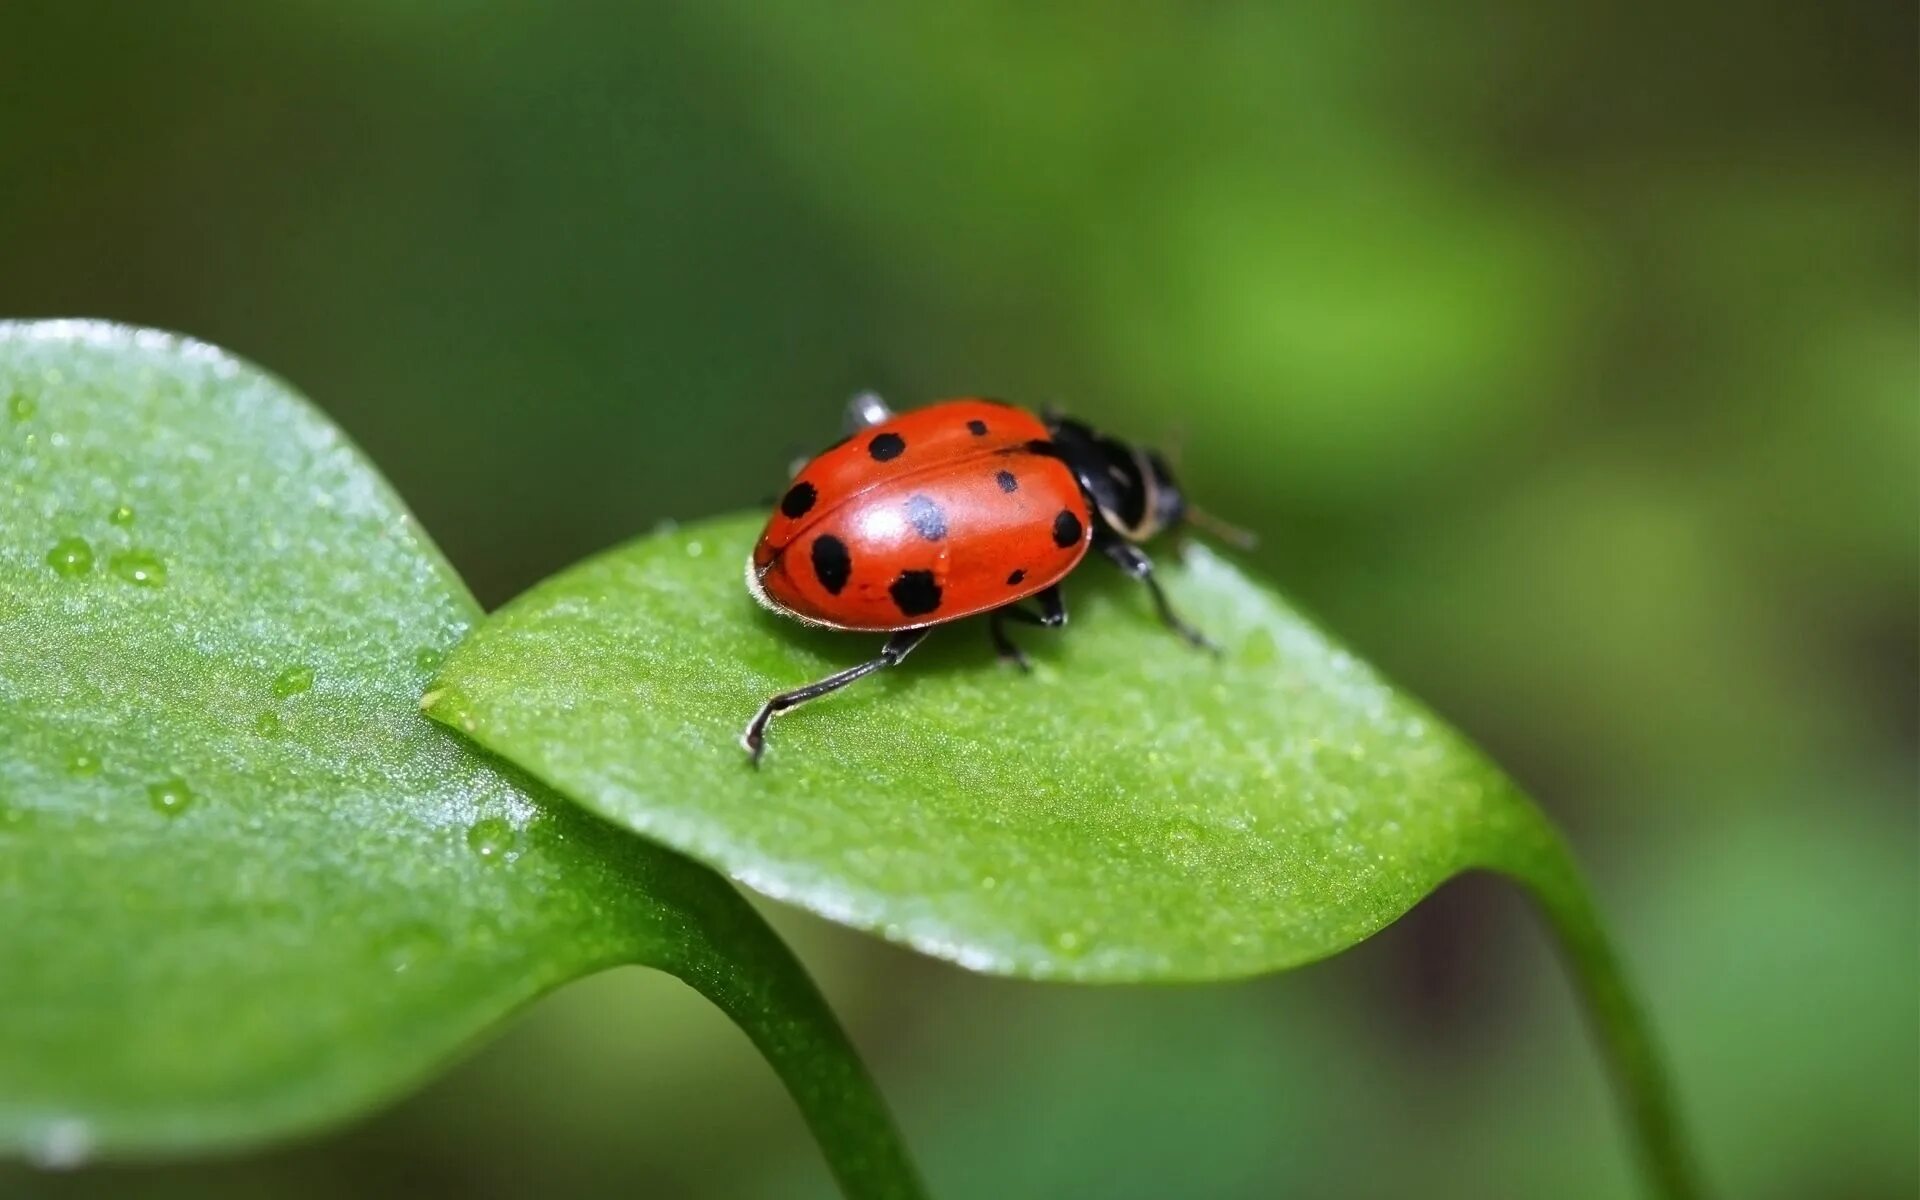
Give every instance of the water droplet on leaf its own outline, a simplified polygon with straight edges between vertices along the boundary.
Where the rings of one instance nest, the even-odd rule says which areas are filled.
[[[1264,625],[1255,629],[1245,642],[1242,649],[1242,658],[1249,666],[1269,666],[1278,660],[1277,643],[1271,630]]]
[[[468,847],[485,860],[491,862],[504,861],[518,843],[518,835],[512,825],[503,818],[493,817],[479,820],[468,829],[466,836]]]
[[[69,757],[67,764],[67,773],[71,776],[84,778],[98,774],[102,764],[98,758],[86,752],[77,752]]]
[[[22,422],[33,416],[37,407],[33,399],[24,393],[14,392],[10,397],[8,403],[8,411],[13,421]]]
[[[442,940],[431,927],[422,924],[405,926],[399,929],[388,939],[385,951],[385,961],[394,973],[403,973],[433,958],[440,952]]]
[[[111,524],[122,527],[129,526],[134,522],[135,512],[129,505],[121,504],[112,509],[108,517]]]
[[[125,581],[140,586],[157,588],[165,585],[167,577],[167,566],[163,560],[151,552],[135,549],[114,555],[109,561],[109,568],[114,575]]]
[[[46,560],[56,573],[64,577],[73,578],[88,574],[94,566],[94,555],[89,543],[80,537],[68,537],[57,542],[49,552]]]
[[[295,665],[283,670],[274,680],[273,691],[276,696],[285,699],[305,692],[311,689],[315,680],[315,672],[312,667],[305,665]]]
[[[178,816],[191,806],[194,796],[187,784],[178,778],[150,785],[148,789],[149,802],[155,810],[167,816]]]

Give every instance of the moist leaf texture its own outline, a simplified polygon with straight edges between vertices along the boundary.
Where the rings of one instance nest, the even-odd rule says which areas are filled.
[[[0,324],[0,913],[0,1147],[60,1166],[97,1154],[179,1154],[279,1137],[345,1119],[417,1083],[511,1010],[566,980],[619,963],[645,963],[680,974],[739,1021],[786,1080],[851,1194],[904,1196],[917,1187],[861,1067],[796,962],[734,890],[706,868],[610,827],[479,754],[420,715],[416,701],[432,670],[481,614],[463,586],[399,501],[339,431],[276,380],[209,346],[163,334],[83,321]]]
[[[1223,556],[1197,543],[1162,575],[1182,612],[1226,647],[1220,657],[1194,651],[1157,622],[1145,593],[1094,562],[1067,582],[1073,621],[1061,632],[1015,627],[1037,670],[1024,676],[997,662],[980,621],[945,626],[904,664],[774,720],[764,765],[752,769],[736,739],[762,699],[871,656],[880,639],[807,629],[755,607],[740,578],[761,517],[747,513],[644,537],[554,576],[493,615],[454,653],[428,696],[428,712],[610,819],[712,865],[759,891],[984,972],[1081,981],[1208,980],[1257,974],[1333,954],[1388,924],[1449,876],[1473,866],[1513,866],[1555,851],[1540,815],[1478,751]]]

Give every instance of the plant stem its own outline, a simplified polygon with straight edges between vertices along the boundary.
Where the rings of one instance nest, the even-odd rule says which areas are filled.
[[[740,895],[722,883],[732,903],[709,904],[707,915],[718,935],[709,954],[696,951],[672,970],[738,1023],[783,1081],[847,1200],[924,1200],[924,1189],[880,1093],[829,1006],[800,963],[778,935]]]
[[[1532,802],[1517,797],[1539,826],[1521,853],[1497,853],[1487,865],[1515,880],[1530,893],[1546,917],[1572,973],[1632,1129],[1649,1182],[1651,1194],[1667,1200],[1699,1200],[1702,1188],[1680,1121],[1669,1076],[1643,1010],[1629,986],[1586,885],[1564,839]]]

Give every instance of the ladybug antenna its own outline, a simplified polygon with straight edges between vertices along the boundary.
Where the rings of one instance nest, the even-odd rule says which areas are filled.
[[[1254,532],[1231,524],[1197,507],[1189,505],[1185,514],[1186,520],[1194,527],[1238,549],[1251,550],[1258,545],[1258,536]]]

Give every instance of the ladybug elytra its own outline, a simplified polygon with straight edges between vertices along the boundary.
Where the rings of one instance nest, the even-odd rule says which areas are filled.
[[[952,399],[897,416],[870,392],[849,404],[846,437],[801,467],[767,523],[746,566],[746,587],[762,606],[812,625],[890,634],[878,657],[766,701],[744,731],[742,743],[757,764],[771,717],[903,660],[936,625],[983,613],[998,654],[1025,670],[1026,658],[1006,633],[1007,621],[1059,628],[1068,619],[1058,584],[1094,549],[1147,586],[1162,620],[1191,644],[1211,649],[1211,642],[1176,616],[1138,545],[1194,517],[1164,458],[1062,417],[1041,417],[986,398]]]

